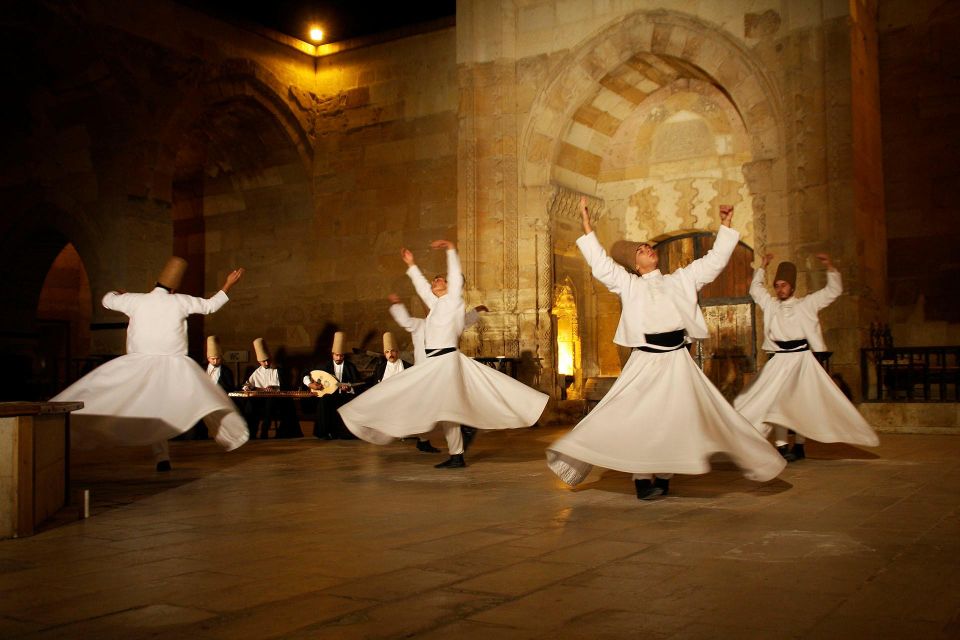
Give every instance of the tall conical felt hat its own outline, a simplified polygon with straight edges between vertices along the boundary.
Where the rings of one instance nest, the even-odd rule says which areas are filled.
[[[344,332],[338,331],[334,335],[331,353],[345,353],[344,349],[345,345],[345,336]]]
[[[396,342],[392,333],[390,332],[385,332],[383,335],[383,351],[398,350]]]
[[[214,335],[207,336],[206,347],[206,357],[222,357],[222,352],[218,337]]]
[[[612,245],[610,256],[613,260],[622,266],[630,273],[636,273],[636,253],[638,249],[643,243],[633,241],[619,240]]]
[[[774,283],[778,281],[784,281],[790,284],[791,288],[795,289],[796,287],[797,269],[795,263],[784,261],[779,264],[774,279]]]
[[[270,355],[266,344],[263,338],[258,338],[253,341],[254,348],[256,355],[256,360],[259,361],[270,360]]]
[[[175,256],[171,256],[168,260],[157,279],[157,282],[167,288],[175,290],[180,288],[184,274],[188,265],[187,261],[182,258]]]

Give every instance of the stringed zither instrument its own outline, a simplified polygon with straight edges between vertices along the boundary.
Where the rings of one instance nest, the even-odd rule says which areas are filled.
[[[325,396],[335,392],[342,385],[350,387],[356,387],[365,384],[364,382],[344,383],[339,382],[334,375],[322,370],[313,370],[309,372],[311,380],[322,385],[322,389],[312,389],[312,392],[319,397]]]

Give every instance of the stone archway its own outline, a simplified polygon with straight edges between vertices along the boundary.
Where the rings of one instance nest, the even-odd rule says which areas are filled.
[[[0,398],[21,400],[48,397],[51,391],[44,376],[44,341],[38,318],[44,284],[57,258],[69,244],[73,246],[84,271],[90,278],[86,290],[86,305],[92,315],[96,314],[90,299],[96,276],[102,277],[102,267],[96,242],[96,225],[87,220],[82,208],[62,197],[58,203],[45,201],[22,210],[11,208],[10,216],[17,222],[8,228],[6,237],[0,242],[0,249],[6,258],[5,275],[0,280],[0,295],[5,302],[4,312],[0,318],[0,355],[7,364],[0,386]],[[86,336],[93,326],[87,316]],[[97,346],[97,336],[92,336],[93,346]]]
[[[203,296],[215,291],[228,271],[240,265],[249,269],[239,296],[257,294],[266,309],[288,307],[297,262],[306,266],[317,244],[310,178],[313,150],[300,114],[282,97],[283,88],[269,72],[248,61],[232,61],[221,66],[194,94],[188,96],[166,127],[163,145],[167,150],[156,179],[169,181],[156,187],[170,195],[174,253],[187,259],[191,266],[184,280],[183,292]],[[272,344],[306,347],[311,343],[305,332],[288,331],[281,319],[260,311],[243,317],[190,317],[190,353],[202,356],[205,333],[217,333],[229,349],[249,350],[250,340],[261,335]]]
[[[664,168],[677,159],[661,152],[650,118],[656,107],[668,113],[664,121],[672,125],[670,140],[680,131],[699,127],[717,141],[725,137],[731,142],[726,150],[693,147],[691,156],[716,156],[714,167],[725,167],[722,172],[680,176],[675,182],[702,201],[672,215],[673,219],[646,231],[654,235],[716,228],[717,221],[707,215],[720,199],[740,204],[742,229],[753,245],[765,245],[767,215],[780,212],[785,200],[771,174],[782,170],[784,138],[779,94],[775,84],[753,54],[723,30],[698,19],[674,12],[637,12],[615,22],[575,48],[557,66],[558,71],[534,101],[522,131],[519,148],[520,215],[541,220],[551,229],[552,251],[543,268],[555,268],[569,255],[573,240],[580,234],[575,202],[581,194],[589,195],[601,237],[610,240],[640,228],[639,223],[628,223],[623,213],[629,208],[647,214],[663,209],[662,203],[649,199],[657,185],[643,184],[642,172],[631,175],[629,162],[615,163],[616,147],[640,146],[631,153],[656,157]],[[607,346],[609,330],[593,338],[585,328],[584,343],[585,375],[609,375],[616,359]],[[593,312],[595,325],[608,326],[619,311],[603,291],[597,291]],[[563,272],[551,272],[550,285],[569,275],[590,278],[582,265]],[[542,354],[545,369],[556,369],[552,354]],[[537,308],[538,325],[548,319],[549,308]],[[557,207],[558,199],[568,204]]]

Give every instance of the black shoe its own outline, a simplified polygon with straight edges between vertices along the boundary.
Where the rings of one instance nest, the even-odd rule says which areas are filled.
[[[662,492],[661,495],[666,496],[669,492],[669,486],[670,480],[661,478],[655,478],[653,482],[654,487],[661,489]]]
[[[805,449],[804,444],[794,444],[791,453],[794,457],[795,460],[800,460],[805,459]]]
[[[637,497],[640,500],[650,500],[659,496],[663,495],[664,491],[660,486],[655,486],[651,480],[646,479],[644,480],[634,480]]]
[[[463,441],[464,451],[465,452],[469,449],[476,436],[478,432],[478,429],[472,427],[460,425],[462,426],[460,427]]]
[[[777,451],[788,463],[796,461],[798,459],[794,453],[789,450],[789,445],[785,445],[777,446]]]
[[[416,446],[417,449],[422,452],[435,453],[440,452],[440,450],[432,445],[429,440],[418,440]]]
[[[457,455],[452,455],[445,461],[434,466],[439,469],[442,468],[462,468],[467,466],[464,460],[463,454],[455,454]]]
[[[165,460],[156,463],[156,471],[161,472],[166,472],[171,471],[172,468],[169,460]]]

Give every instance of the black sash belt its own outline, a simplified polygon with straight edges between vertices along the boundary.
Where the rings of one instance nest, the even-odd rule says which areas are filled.
[[[780,352],[799,352],[809,350],[809,346],[807,340],[803,339],[798,340],[782,341],[772,341],[780,348]]]
[[[426,348],[427,357],[434,357],[442,355],[456,351],[458,349],[455,347],[449,347],[445,348],[437,349]]]
[[[649,346],[634,347],[635,350],[654,353],[662,353],[677,350],[686,346],[685,339],[686,332],[682,329],[674,331],[654,334],[645,334],[645,342],[656,347],[664,347],[661,349],[653,348]]]

